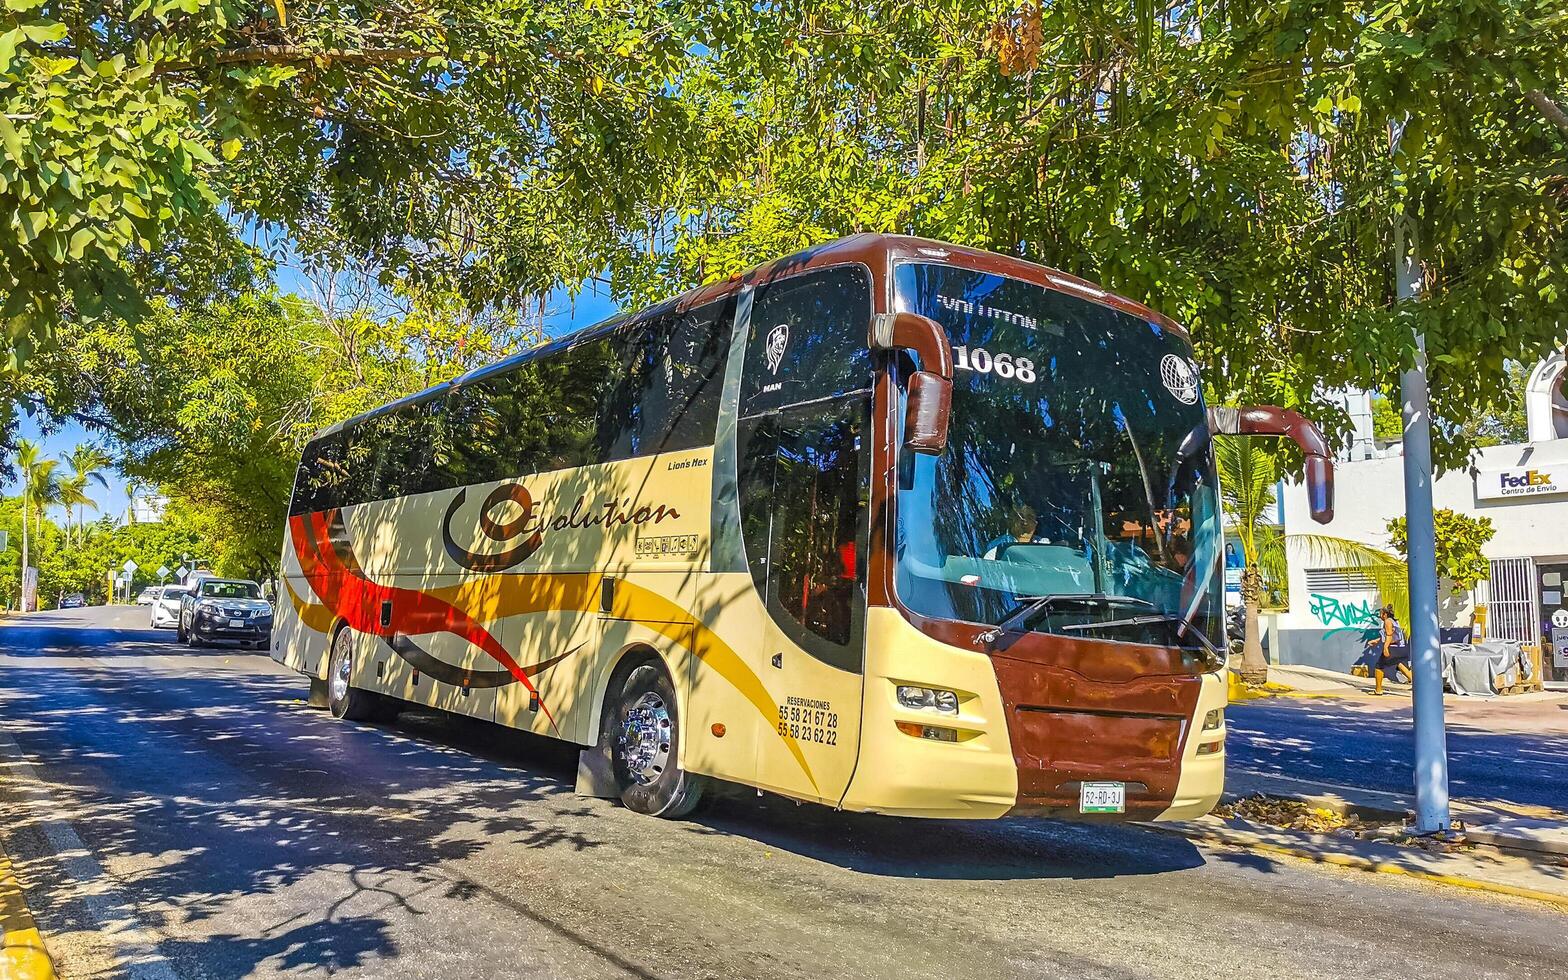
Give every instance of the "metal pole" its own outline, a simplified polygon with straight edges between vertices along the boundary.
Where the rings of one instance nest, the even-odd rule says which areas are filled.
[[[1411,612],[1410,644],[1413,675],[1415,832],[1427,834],[1451,830],[1438,612],[1431,454],[1431,429],[1424,335],[1417,335],[1415,366],[1401,375],[1404,489],[1407,526],[1408,581]],[[1418,245],[1406,220],[1402,218],[1396,224],[1397,297],[1401,303],[1416,301],[1420,288]]]

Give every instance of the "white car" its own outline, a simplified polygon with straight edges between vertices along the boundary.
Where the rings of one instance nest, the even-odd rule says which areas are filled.
[[[136,600],[136,604],[141,605],[154,605],[162,592],[162,587],[149,587],[142,590],[138,595]]]
[[[181,597],[190,590],[190,586],[178,584],[164,586],[159,596],[151,603],[151,628],[178,628],[181,608]]]

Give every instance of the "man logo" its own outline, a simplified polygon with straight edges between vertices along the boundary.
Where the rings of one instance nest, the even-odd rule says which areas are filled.
[[[768,334],[766,340],[765,361],[770,373],[776,375],[781,364],[789,342],[789,326],[785,323],[779,323]]]
[[[1199,385],[1197,370],[1191,362],[1171,352],[1165,355],[1160,364],[1160,375],[1162,383],[1173,396],[1184,404],[1191,405],[1198,401]]]

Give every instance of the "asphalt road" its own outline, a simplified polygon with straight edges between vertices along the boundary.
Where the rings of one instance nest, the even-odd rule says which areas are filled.
[[[1410,795],[1413,786],[1411,701],[1407,698],[1386,697],[1381,699],[1272,699],[1231,706],[1227,711],[1229,761],[1232,771],[1257,772]],[[1568,711],[1555,704],[1541,705],[1533,732],[1483,727],[1489,705],[1502,714],[1510,713],[1506,704],[1476,700],[1451,709],[1446,729],[1451,796],[1541,806],[1568,811]]]
[[[0,628],[0,838],[26,883],[29,901],[65,976],[159,978],[345,974],[362,977],[1204,977],[1561,977],[1568,950],[1564,916],[1546,908],[1421,883],[1196,845],[1142,829],[1029,822],[941,823],[854,816],[742,794],[682,822],[657,821],[571,794],[572,753],[491,727],[409,712],[394,726],[346,725],[304,705],[305,683],[253,652],[177,649],[168,634],[143,631],[141,610],[96,610],[15,618]]]

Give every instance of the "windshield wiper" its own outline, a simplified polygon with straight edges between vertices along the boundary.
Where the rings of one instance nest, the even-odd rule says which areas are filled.
[[[987,644],[993,642],[1012,627],[1026,620],[1041,609],[1047,609],[1056,604],[1073,603],[1113,606],[1117,605],[1151,609],[1158,609],[1153,602],[1135,597],[1098,593],[1059,593],[1021,597],[1024,604],[1008,615],[994,628],[980,635],[980,639]]]
[[[1166,614],[1144,616],[1137,616],[1116,620],[1068,624],[1057,627],[1061,632],[1075,632],[1089,630],[1098,628],[1161,624],[1177,624],[1177,634],[1191,633],[1210,655],[1219,657],[1219,650],[1217,645],[1193,624],[1176,615]]]

